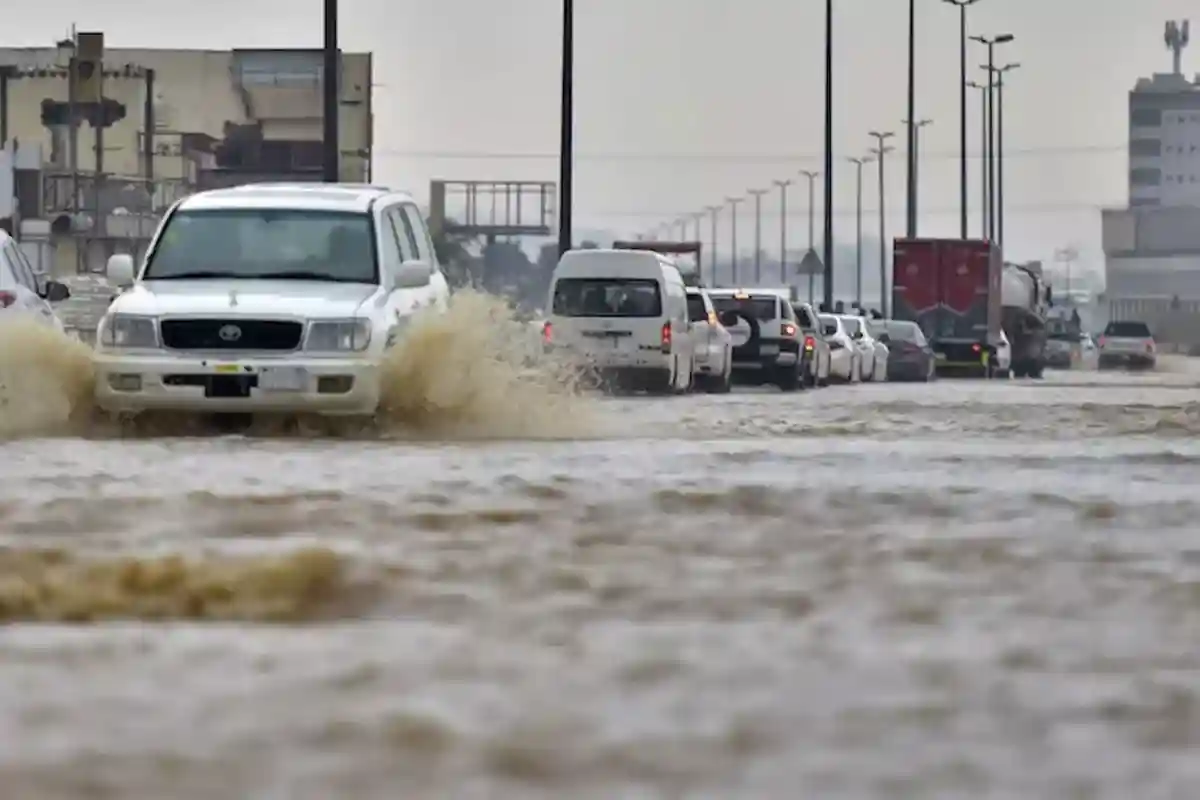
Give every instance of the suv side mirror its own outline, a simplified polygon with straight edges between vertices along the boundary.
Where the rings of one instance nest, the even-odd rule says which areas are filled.
[[[109,280],[119,286],[125,286],[133,283],[135,279],[135,268],[133,257],[128,254],[115,254],[108,259],[106,273]]]
[[[737,313],[732,311],[724,311],[719,316],[719,322],[725,327],[732,327],[738,325],[739,317]]]
[[[419,260],[409,260],[390,270],[388,275],[389,289],[421,288],[429,285],[431,281],[431,268],[427,262]]]
[[[46,281],[43,297],[46,301],[55,303],[70,299],[71,293],[69,288],[66,284],[53,280]]]

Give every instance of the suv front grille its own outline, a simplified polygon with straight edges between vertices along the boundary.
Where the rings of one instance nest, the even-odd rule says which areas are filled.
[[[163,346],[170,349],[184,350],[231,351],[291,351],[300,348],[304,328],[302,323],[293,321],[238,319],[170,319],[160,322],[160,330]]]

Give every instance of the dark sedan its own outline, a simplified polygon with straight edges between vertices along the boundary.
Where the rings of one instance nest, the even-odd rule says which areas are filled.
[[[870,320],[867,325],[872,335],[887,346],[889,353],[887,361],[887,377],[889,381],[930,381],[935,377],[936,363],[934,353],[919,326],[914,322],[891,320]]]

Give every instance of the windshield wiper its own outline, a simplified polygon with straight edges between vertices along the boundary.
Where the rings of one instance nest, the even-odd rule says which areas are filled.
[[[166,280],[189,279],[214,279],[241,278],[245,276],[226,271],[218,271],[210,270],[208,271],[192,271],[163,275],[150,275],[144,276],[143,280]]]
[[[265,273],[253,276],[257,279],[266,280],[304,280],[330,282],[338,282],[359,283],[371,281],[338,276],[317,272],[295,270],[297,271],[288,271]]]

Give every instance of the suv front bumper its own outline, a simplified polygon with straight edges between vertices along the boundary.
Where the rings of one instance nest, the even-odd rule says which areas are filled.
[[[381,393],[379,365],[364,358],[296,356],[276,357],[217,357],[177,356],[164,352],[142,354],[98,352],[93,359],[95,378],[95,402],[103,410],[111,412],[170,411],[201,413],[314,413],[324,415],[372,415],[378,408]]]

